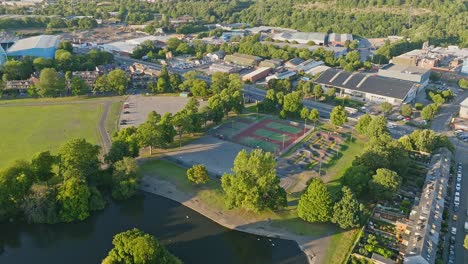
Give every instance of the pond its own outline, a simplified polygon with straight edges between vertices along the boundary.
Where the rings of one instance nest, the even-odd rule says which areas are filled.
[[[286,240],[265,238],[227,229],[184,206],[168,199],[148,193],[140,192],[136,197],[124,202],[119,203],[111,202],[104,211],[95,214],[85,221],[76,223],[49,225],[18,223],[8,223],[0,224],[0,263],[5,264],[9,263],[16,264],[29,263],[66,264],[100,263],[112,246],[111,242],[114,234],[136,227],[143,231],[156,236],[168,249],[172,253],[177,256],[185,263],[211,263],[236,264],[253,263],[257,264],[268,263],[307,263],[306,257],[295,242]]]

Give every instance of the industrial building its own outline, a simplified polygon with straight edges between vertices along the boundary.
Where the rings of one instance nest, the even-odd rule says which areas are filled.
[[[229,73],[233,73],[237,72],[237,68],[234,66],[225,64],[215,63],[216,64],[212,64],[209,66],[209,70],[214,73],[215,72]]]
[[[250,67],[258,65],[258,64],[262,59],[263,58],[251,55],[237,53],[233,53],[235,54],[225,56],[224,61],[240,65],[245,66],[250,66]]]
[[[105,44],[101,45],[100,47],[105,51],[125,54],[129,54],[133,53],[133,51],[137,46],[146,41],[151,41],[155,43],[158,42],[162,43],[166,43],[167,41],[170,37],[168,36],[148,36],[144,37],[136,38],[122,41],[118,41]]]
[[[400,64],[395,64],[391,63],[383,67],[378,71],[378,75],[385,77],[393,78],[415,82],[419,84],[422,87],[426,86],[429,82],[430,70],[425,68],[415,66]]]
[[[339,45],[344,46],[347,40],[348,41],[350,42],[353,41],[353,36],[350,34],[342,34],[332,33],[328,35],[328,43],[331,45]]]
[[[375,102],[377,103],[388,102],[394,105],[413,101],[416,95],[419,86],[417,83],[398,79],[360,73],[343,71],[338,69],[330,68],[321,74],[315,83],[320,84],[326,90],[330,88],[335,88],[337,93],[338,93],[342,96],[348,96],[354,100],[364,102]]]
[[[266,67],[261,67],[241,77],[243,81],[248,81],[252,83],[253,83],[265,77],[270,73],[271,69],[272,68]]]
[[[297,75],[297,73],[293,71],[282,71],[284,72],[277,73],[273,75],[267,77],[266,80],[268,82],[273,79],[277,79],[282,80],[293,77]]]
[[[409,238],[404,259],[404,264],[431,264],[435,263],[439,240],[443,219],[444,203],[447,191],[447,188],[450,175],[451,157],[451,152],[444,148],[439,151],[436,155],[433,155],[430,166],[431,168],[427,173],[421,196],[416,199],[409,217],[412,224],[408,226],[407,232]]]
[[[275,69],[281,66],[283,62],[282,60],[278,59],[268,59],[260,62],[259,67],[268,67],[274,69]]]
[[[7,60],[7,55],[3,48],[0,45],[0,68]]]
[[[324,45],[326,44],[326,40],[327,34],[323,33],[311,32],[295,32],[293,33],[286,32],[282,33],[276,34],[272,36],[272,39],[282,41],[288,41],[290,42],[295,41],[300,44],[306,44],[310,42],[314,42],[317,45]]]
[[[53,58],[57,49],[59,43],[59,39],[57,36],[49,35],[42,35],[38,36],[32,37],[19,40],[14,44],[7,50],[7,55],[14,57],[22,57],[27,56],[49,58]]]

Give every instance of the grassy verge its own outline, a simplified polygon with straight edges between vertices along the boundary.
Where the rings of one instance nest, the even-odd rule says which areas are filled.
[[[348,230],[337,233],[332,236],[331,241],[328,248],[324,262],[328,264],[342,264],[346,260],[348,255],[351,253],[352,247],[355,241],[360,229],[351,229],[353,230]]]
[[[107,132],[110,136],[118,129],[118,122],[120,114],[120,112],[122,108],[122,102],[113,102],[109,110],[107,118],[105,124],[105,128]]]

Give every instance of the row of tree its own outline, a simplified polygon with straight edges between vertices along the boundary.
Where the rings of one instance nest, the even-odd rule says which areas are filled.
[[[0,171],[0,221],[12,218],[20,217],[32,223],[50,223],[80,221],[85,219],[94,211],[103,209],[107,203],[105,194],[110,192],[113,199],[127,199],[135,193],[138,179],[137,164],[133,158],[123,158],[119,160],[114,160],[106,170],[100,169],[99,152],[99,146],[93,145],[82,139],[75,139],[62,144],[56,156],[47,151],[37,153],[30,162],[19,160]]]

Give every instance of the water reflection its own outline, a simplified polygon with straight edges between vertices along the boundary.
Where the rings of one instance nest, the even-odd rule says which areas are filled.
[[[99,263],[105,256],[111,247],[112,236],[116,233],[135,227],[154,235],[174,254],[180,258],[186,263],[224,263],[228,264],[247,263],[264,264],[275,263],[306,263],[306,258],[294,242],[282,240],[264,238],[226,229],[195,212],[179,204],[158,196],[146,193],[139,193],[136,198],[117,204],[112,202],[104,211],[94,215],[84,222],[67,224],[47,225],[29,225],[22,223],[10,223],[0,224],[0,263],[12,263],[16,264],[29,263],[45,263],[49,264],[60,263],[78,264],[87,263]]]

